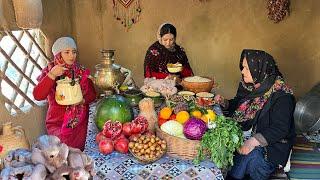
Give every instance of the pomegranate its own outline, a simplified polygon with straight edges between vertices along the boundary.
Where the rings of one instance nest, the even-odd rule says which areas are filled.
[[[97,134],[96,137],[96,143],[99,144],[101,140],[106,139],[107,139],[103,134],[102,132],[101,132]]]
[[[119,152],[122,153],[128,153],[128,149],[129,149],[128,145],[129,143],[128,139],[127,139],[124,137],[120,138],[117,138],[114,142],[114,149]]]
[[[131,126],[131,132],[132,134],[136,134],[140,133],[141,134],[145,132],[148,128],[148,123],[146,118],[142,116],[138,116],[132,121]]]
[[[123,124],[122,128],[122,132],[125,136],[130,137],[132,133],[131,131],[132,125],[130,122],[127,122]]]
[[[113,139],[117,137],[121,134],[122,130],[122,125],[119,121],[113,122],[111,120],[107,120],[109,121],[106,121],[103,127],[103,130],[102,131],[104,135],[108,138],[109,138]]]
[[[111,139],[104,139],[100,141],[99,146],[99,150],[101,153],[106,155],[112,153],[114,149],[113,143]]]

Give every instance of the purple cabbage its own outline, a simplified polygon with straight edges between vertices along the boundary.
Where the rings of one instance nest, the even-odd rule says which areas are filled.
[[[193,140],[201,140],[202,136],[203,136],[207,129],[207,126],[205,122],[200,119],[195,118],[191,118],[184,124],[183,128],[183,132],[186,138]]]

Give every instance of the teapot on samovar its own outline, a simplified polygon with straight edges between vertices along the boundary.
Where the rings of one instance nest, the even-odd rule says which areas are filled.
[[[127,77],[129,73],[127,72],[121,72],[121,66],[117,64],[114,63],[114,56],[115,50],[108,50],[102,49],[104,50],[101,50],[102,55],[102,59],[100,63],[95,66],[96,70],[95,77],[95,83],[98,87],[106,92],[106,94],[111,94],[120,92],[119,91],[119,87],[123,84]]]

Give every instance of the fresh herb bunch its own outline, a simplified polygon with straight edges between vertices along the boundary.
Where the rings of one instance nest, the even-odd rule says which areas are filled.
[[[223,116],[217,116],[216,122],[216,126],[214,129],[210,129],[204,134],[202,138],[200,147],[198,150],[198,154],[194,162],[197,164],[199,164],[201,160],[205,159],[207,156],[216,164],[218,168],[226,168],[230,165],[233,166],[233,159],[234,153],[243,143],[243,133],[238,123],[231,118],[227,118]]]

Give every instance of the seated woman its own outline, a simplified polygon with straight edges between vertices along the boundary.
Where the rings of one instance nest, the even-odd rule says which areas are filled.
[[[295,106],[295,99],[291,89],[286,85],[282,76],[272,56],[263,51],[257,50],[242,50],[240,61],[240,68],[242,75],[242,79],[239,85],[235,98],[229,101],[223,100],[222,96],[216,95],[215,100],[225,106],[228,111],[230,116],[240,124],[246,137],[244,143],[234,157],[234,164],[228,175],[227,179],[242,179],[249,176],[252,179],[257,179],[261,180],[266,179],[280,166],[284,167],[288,159],[293,143],[295,136],[295,130],[293,118],[293,114]]]
[[[77,47],[73,39],[69,37],[61,37],[54,42],[52,49],[54,60],[49,63],[47,67],[43,69],[42,74],[37,78],[39,82],[34,88],[33,93],[35,100],[42,100],[47,99],[49,105],[45,122],[48,135],[54,135],[60,138],[61,141],[69,146],[83,150],[84,148],[87,131],[89,112],[89,104],[95,100],[96,94],[93,83],[88,77],[90,75],[90,71],[79,64],[76,60],[77,53],[76,51]],[[56,82],[59,78],[64,77],[72,78],[73,72],[76,79],[79,79],[81,89],[83,96],[83,100],[80,104],[67,106],[57,104],[55,97],[56,87],[57,83]]]
[[[173,25],[168,23],[163,23],[159,28],[157,36],[158,40],[149,47],[146,54],[144,62],[144,77],[147,78],[154,77],[158,79],[163,79],[170,75],[169,71],[167,69],[167,63],[174,63],[172,64],[178,63],[182,64],[183,69],[178,75],[182,78],[194,75],[193,74],[192,70],[189,64],[187,56],[183,48],[176,44],[175,42],[177,34],[176,29]]]

